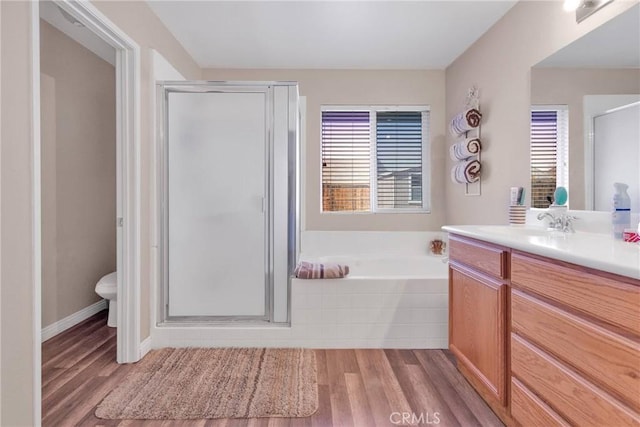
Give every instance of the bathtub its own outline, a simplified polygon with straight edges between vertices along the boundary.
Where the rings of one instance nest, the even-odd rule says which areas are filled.
[[[441,256],[402,254],[372,254],[325,256],[301,254],[300,260],[315,262],[333,262],[349,265],[350,274],[344,279],[316,279],[312,280],[292,279],[291,326],[305,331],[303,345],[310,347],[329,348],[392,348],[437,349],[448,347],[448,267]]]

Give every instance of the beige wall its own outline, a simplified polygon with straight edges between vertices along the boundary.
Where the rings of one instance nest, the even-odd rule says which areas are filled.
[[[306,228],[312,230],[438,230],[444,222],[444,195],[443,191],[444,161],[444,71],[376,71],[346,70],[228,70],[204,69],[203,77],[208,80],[291,80],[299,82],[300,94],[307,98],[306,123],[306,161],[301,169],[305,177],[306,185],[304,189]],[[431,105],[431,214],[321,214],[321,186],[320,109],[322,105]]]
[[[100,300],[94,289],[96,282],[104,275],[116,270],[116,131],[115,68],[41,19],[40,29],[41,33],[40,56],[43,77],[41,83],[42,183],[42,327],[48,326]]]
[[[640,69],[572,69],[550,68],[531,68],[531,104],[553,104],[568,105],[569,115],[569,181],[570,203],[572,209],[585,209],[585,194],[584,155],[585,139],[583,123],[583,96],[588,95],[619,94],[640,94]]]
[[[141,312],[140,335],[142,340],[150,335],[150,301],[152,231],[151,226],[151,187],[153,150],[152,138],[155,138],[155,129],[153,129],[153,118],[156,112],[153,95],[155,88],[153,79],[153,65],[151,49],[154,49],[170,62],[185,78],[197,80],[203,78],[199,67],[161,22],[145,1],[122,1],[115,0],[92,2],[96,7],[141,47],[141,90],[140,94],[141,144],[140,150],[141,162],[141,192],[142,196],[141,207],[141,285],[140,290]]]
[[[483,159],[482,195],[478,197],[464,196],[464,187],[446,180],[446,222],[450,224],[506,224],[508,218],[509,186],[525,186],[529,191],[529,137],[530,73],[531,67],[554,52],[637,3],[622,0],[611,3],[581,23],[576,25],[574,14],[563,11],[561,1],[520,1],[498,22],[463,54],[446,69],[446,118],[449,119],[462,108],[468,87],[476,84],[480,90],[481,108],[484,116],[482,125]],[[452,166],[452,162],[447,160],[447,170]],[[448,137],[448,144],[453,143],[453,137]]]
[[[31,118],[31,71],[30,62],[31,46],[29,2],[0,2],[1,14],[1,89],[2,95],[0,99],[2,119],[0,157],[0,273],[1,313],[0,326],[2,383],[0,387],[0,399],[2,410],[1,426],[35,426],[33,396],[37,393],[34,389],[34,367],[36,338],[34,334],[33,239],[32,220],[31,130],[33,124]]]

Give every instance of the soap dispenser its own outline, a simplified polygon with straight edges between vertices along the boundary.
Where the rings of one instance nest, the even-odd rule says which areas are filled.
[[[622,240],[623,238],[624,229],[630,227],[630,206],[631,202],[630,197],[627,192],[628,185],[623,183],[614,183],[614,185],[616,192],[613,197],[613,205],[612,220],[613,234],[614,238]]]

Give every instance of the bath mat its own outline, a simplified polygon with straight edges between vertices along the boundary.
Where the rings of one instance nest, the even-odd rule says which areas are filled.
[[[196,419],[274,417],[304,417],[312,415],[318,408],[317,377],[315,351],[306,349],[236,348],[168,348],[151,352],[135,365],[124,381],[101,402],[94,413],[100,419]]]

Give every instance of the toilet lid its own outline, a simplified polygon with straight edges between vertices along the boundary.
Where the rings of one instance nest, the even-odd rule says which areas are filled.
[[[100,279],[96,285],[96,290],[104,289],[105,291],[111,290],[115,291],[117,287],[117,273],[113,272],[104,276]]]

